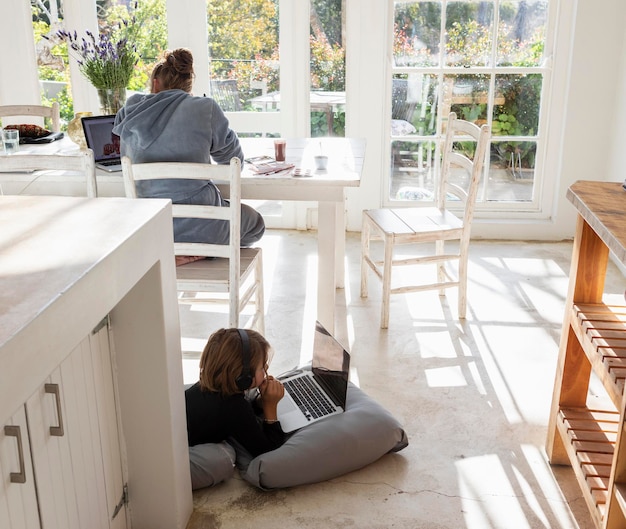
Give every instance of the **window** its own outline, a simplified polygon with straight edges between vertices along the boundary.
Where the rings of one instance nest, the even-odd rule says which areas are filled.
[[[311,0],[310,63],[310,84],[311,137],[326,136],[345,136],[345,37],[343,29],[343,23],[342,0]]]
[[[541,185],[541,156],[543,139],[541,97],[550,78],[548,57],[549,0],[499,0],[477,1],[416,0],[394,2],[393,33],[393,62],[391,86],[391,165],[388,200],[393,201],[430,200],[438,174],[440,144],[449,112],[453,111],[461,118],[479,124],[488,123],[493,128],[490,154],[479,194],[478,207],[485,209],[536,209]]]
[[[211,95],[225,112],[260,111],[269,112],[278,110],[280,89],[278,10],[278,0],[248,0],[244,2],[229,0],[207,0],[208,35]],[[254,135],[254,131],[238,130],[241,136]],[[277,136],[279,131],[263,131]]]

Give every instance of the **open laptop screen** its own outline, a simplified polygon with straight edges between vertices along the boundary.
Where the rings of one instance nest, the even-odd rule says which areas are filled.
[[[106,115],[104,116],[91,116],[82,118],[82,123],[86,141],[88,148],[92,149],[94,153],[95,162],[120,158],[120,145],[119,136],[112,133],[115,117],[115,115]]]
[[[329,394],[335,403],[343,407],[345,406],[345,402],[347,390],[347,385],[349,377],[350,355],[340,343],[318,322],[316,322],[312,362],[312,370],[315,377]]]

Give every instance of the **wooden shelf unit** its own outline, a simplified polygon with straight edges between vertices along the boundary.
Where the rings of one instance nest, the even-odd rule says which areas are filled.
[[[578,217],[573,249],[569,288],[563,325],[546,448],[551,464],[571,464],[597,529],[614,529],[626,527],[626,436],[624,432],[624,389],[626,378],[626,306],[606,305],[603,301],[605,275],[610,253],[622,264],[626,266],[626,192],[619,183],[607,182],[578,181],[569,188],[567,197],[577,209]],[[604,389],[608,404],[597,405],[594,398],[589,398],[589,384],[592,376],[597,377]]]

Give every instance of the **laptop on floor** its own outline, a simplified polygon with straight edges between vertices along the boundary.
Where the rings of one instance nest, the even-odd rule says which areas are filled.
[[[102,116],[91,116],[82,118],[82,123],[87,147],[93,150],[96,167],[108,172],[116,172],[122,170],[121,161],[119,136],[112,133],[115,117],[115,115],[106,115]]]
[[[294,374],[288,374],[279,378],[285,387],[285,396],[278,402],[277,415],[284,432],[290,432],[309,425],[330,416],[345,412],[345,407],[350,365],[350,355],[338,341],[318,322],[316,322],[311,370],[299,370]]]

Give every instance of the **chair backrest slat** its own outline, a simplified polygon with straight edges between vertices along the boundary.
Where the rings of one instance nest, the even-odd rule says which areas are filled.
[[[4,105],[0,106],[0,118],[5,117],[16,117],[35,116],[43,118],[49,118],[51,121],[51,126],[52,132],[60,132],[60,110],[58,102],[54,101],[51,106],[37,105]]]
[[[230,213],[229,208],[218,206],[203,206],[200,210],[197,206],[191,205],[173,204],[172,210],[174,218],[193,218],[230,220]]]
[[[447,206],[447,198],[450,193],[463,200],[464,209],[462,215],[464,222],[469,224],[472,218],[480,180],[483,172],[485,158],[490,139],[490,128],[486,124],[479,126],[471,122],[459,119],[453,111],[448,117],[446,135],[444,139],[441,174],[441,180],[437,195],[437,207],[444,210]],[[459,193],[460,188],[459,184],[450,184],[451,165],[459,166],[465,169],[469,174],[469,182],[463,193]],[[456,146],[463,142],[475,142],[475,147],[472,160]]]
[[[174,204],[172,210],[174,218],[191,218],[223,220],[230,223],[230,245],[217,245],[198,243],[174,243],[175,255],[199,255],[217,257],[226,257],[232,260],[230,284],[239,285],[240,230],[241,222],[241,161],[234,157],[228,165],[201,163],[175,162],[133,163],[126,155],[122,159],[123,176],[126,196],[130,198],[137,198],[136,182],[163,179],[194,179],[229,185],[230,194],[229,199],[229,207],[195,204]]]
[[[28,154],[6,155],[0,156],[0,169],[4,172],[51,170],[81,172],[85,175],[86,181],[86,195],[91,198],[97,197],[97,187],[94,156],[92,149],[85,149],[76,154]]]

